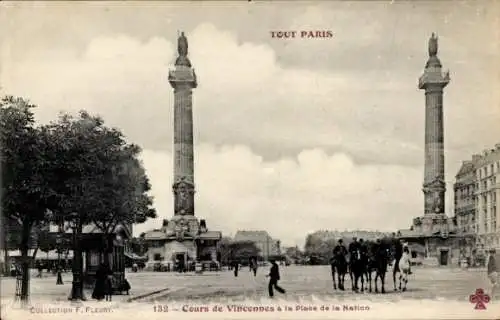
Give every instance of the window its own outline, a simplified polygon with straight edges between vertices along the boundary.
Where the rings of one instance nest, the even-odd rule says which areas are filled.
[[[162,254],[157,253],[155,254],[154,255],[154,259],[155,261],[159,261],[163,260],[163,259],[161,255]]]
[[[156,240],[155,240],[151,242],[151,247],[156,248],[161,248],[163,245],[162,241]]]

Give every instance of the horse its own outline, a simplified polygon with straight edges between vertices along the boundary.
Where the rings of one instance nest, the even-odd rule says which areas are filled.
[[[352,290],[357,292],[359,290],[358,281],[361,280],[361,292],[365,291],[364,290],[364,278],[366,267],[366,262],[359,248],[356,249],[356,250],[350,253],[350,261],[349,265],[350,269],[350,274],[352,285]]]
[[[333,257],[330,261],[331,266],[331,270],[333,282],[334,289],[335,291],[337,289],[337,285],[335,277],[335,273],[336,275],[337,273],[338,287],[341,290],[345,290],[344,284],[345,276],[347,272],[347,264],[346,260],[339,257]]]
[[[370,254],[367,259],[367,263],[364,271],[364,275],[368,284],[369,290],[369,292],[372,292],[372,274],[377,271],[375,257],[371,254]],[[375,280],[376,282],[376,278],[375,276]]]
[[[371,283],[372,279],[372,273],[375,272],[374,284],[375,286],[375,292],[378,293],[378,284],[377,280],[380,279],[381,283],[381,292],[385,294],[385,276],[387,271],[387,267],[389,262],[389,250],[385,248],[382,244],[373,246],[369,256],[365,272],[369,286],[369,291],[372,292],[372,287]]]

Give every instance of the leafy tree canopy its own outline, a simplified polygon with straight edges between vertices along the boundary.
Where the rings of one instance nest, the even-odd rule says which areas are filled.
[[[151,187],[142,164],[138,159],[141,149],[137,146],[126,142],[122,133],[118,129],[105,127],[102,119],[82,111],[77,118],[63,114],[58,121],[42,127],[43,134],[50,138],[52,154],[50,160],[54,167],[50,179],[55,188],[55,197],[59,206],[57,210],[59,215],[63,215],[67,219],[71,219],[73,213],[77,213],[82,223],[93,223],[104,232],[112,232],[118,223],[132,224],[145,222],[149,218],[156,218],[156,212],[152,207],[153,199],[147,194]]]

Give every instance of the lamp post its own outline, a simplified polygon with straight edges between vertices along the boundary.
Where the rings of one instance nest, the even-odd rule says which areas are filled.
[[[60,225],[59,227],[59,233],[57,234],[56,243],[57,251],[58,255],[57,272],[57,278],[56,285],[62,285],[64,284],[62,278],[61,261],[62,241],[62,235]]]
[[[85,301],[86,299],[83,293],[83,283],[82,279],[83,273],[83,268],[82,253],[80,241],[81,236],[82,232],[82,226],[80,218],[77,213],[73,213],[70,215],[73,222],[73,253],[74,253],[72,270],[73,276],[72,287],[71,294],[68,300],[80,300]]]
[[[62,285],[64,284],[62,278],[62,270],[61,255],[63,247],[64,225],[64,220],[62,215],[57,219],[58,229],[58,233],[56,239],[56,246],[58,255],[57,272],[57,278],[56,285]]]

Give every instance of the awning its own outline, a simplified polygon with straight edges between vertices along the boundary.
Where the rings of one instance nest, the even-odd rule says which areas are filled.
[[[58,259],[58,255],[57,250],[53,250],[48,252],[44,252],[40,250],[38,250],[35,259],[38,260],[42,260],[46,259],[51,260],[56,260]],[[69,250],[68,254],[66,256],[66,252],[61,253],[61,258],[64,259],[72,259],[73,257],[73,251]],[[9,257],[21,257],[21,252],[18,250],[11,250],[13,251],[9,251]],[[32,257],[33,253],[33,250],[29,250],[28,255],[28,257]]]
[[[143,256],[140,256],[134,253],[126,252],[125,251],[124,255],[129,258],[135,260],[148,260],[148,258]]]

